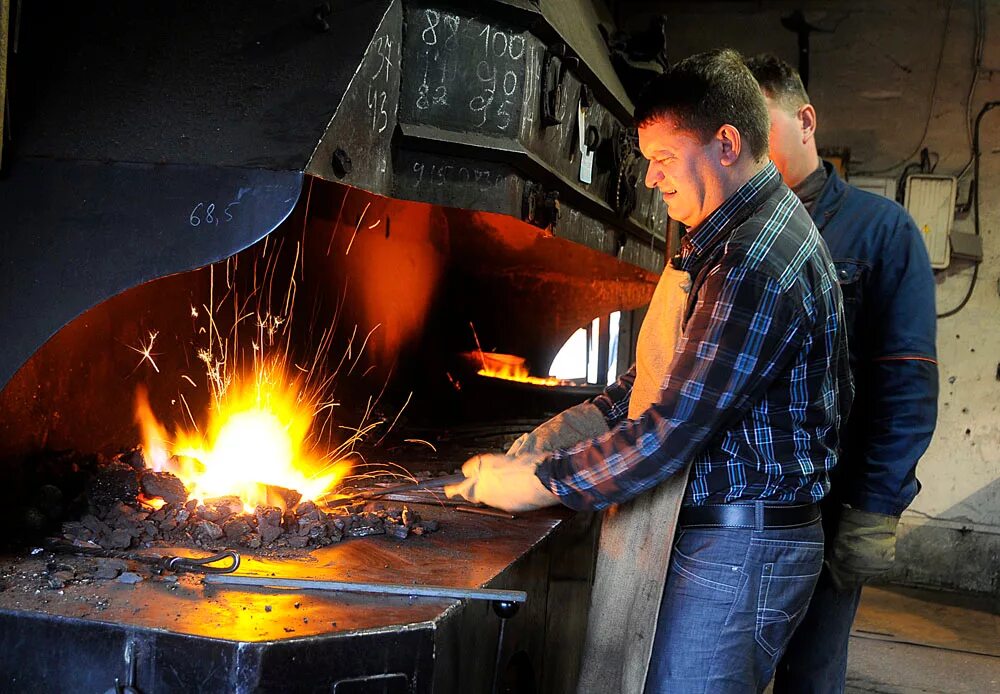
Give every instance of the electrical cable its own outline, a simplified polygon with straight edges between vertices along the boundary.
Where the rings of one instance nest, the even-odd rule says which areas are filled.
[[[980,125],[985,114],[994,108],[1000,107],[1000,101],[989,101],[984,104],[976,117],[973,136],[973,157],[974,177],[971,184],[973,188],[970,192],[973,198],[974,232],[976,236],[981,236],[979,204],[980,200],[979,190],[980,174]],[[969,286],[964,297],[957,307],[946,312],[936,315],[939,319],[949,317],[961,311],[967,304],[971,298],[978,279],[978,272],[980,263],[976,262]]]
[[[922,170],[921,164],[911,162],[905,166],[897,180],[896,190],[896,194],[895,198],[898,203],[903,204],[904,200],[904,195],[906,180],[909,175],[911,170],[915,168],[919,170]]]
[[[911,162],[905,166],[897,180],[896,195],[896,201],[903,205],[906,180],[912,168],[916,168],[921,174],[933,173],[934,170],[940,157],[936,152],[930,153],[926,147],[921,150],[919,162]],[[935,158],[934,163],[931,165],[931,153]]]
[[[966,102],[966,109],[965,122],[968,140],[973,150],[970,154],[970,158],[956,177],[959,181],[968,173],[972,166],[974,155],[972,124],[972,105],[982,63],[982,59],[985,42],[985,10],[982,0],[976,0],[976,23],[975,27],[976,35],[975,47],[973,54],[973,74]]]
[[[934,74],[934,78],[927,117],[922,134],[916,146],[912,152],[901,160],[887,167],[875,170],[864,171],[858,173],[865,175],[875,175],[887,173],[906,163],[919,152],[926,138],[932,118],[942,63],[946,45],[953,1],[950,0],[947,7],[939,54]]]
[[[979,263],[976,263],[973,269],[973,273],[970,282],[969,287],[963,299],[958,306],[951,310],[937,315],[938,319],[946,318],[954,315],[963,309],[971,298],[973,292],[978,278]]]

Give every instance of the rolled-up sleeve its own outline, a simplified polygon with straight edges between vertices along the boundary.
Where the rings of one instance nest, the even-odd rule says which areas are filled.
[[[629,370],[619,376],[614,383],[609,384],[600,395],[596,396],[591,402],[602,412],[610,429],[626,417],[629,408],[631,394],[636,374],[636,367],[634,364]]]

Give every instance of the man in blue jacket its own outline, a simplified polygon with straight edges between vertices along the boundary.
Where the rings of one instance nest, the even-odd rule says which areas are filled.
[[[926,249],[913,220],[897,202],[849,186],[840,179],[832,166],[819,158],[815,139],[816,113],[795,70],[774,56],[760,55],[747,62],[765,94],[771,119],[770,157],[809,212],[829,248],[843,292],[851,366],[857,390],[847,424],[842,428],[840,461],[831,474],[831,493],[823,500],[823,519],[827,540],[827,561],[807,612],[776,671],[774,692],[843,692],[845,685],[849,634],[863,583],[887,571],[894,560],[898,518],[920,489],[914,470],[931,439],[936,421],[938,386],[935,337],[936,325],[934,281]]]

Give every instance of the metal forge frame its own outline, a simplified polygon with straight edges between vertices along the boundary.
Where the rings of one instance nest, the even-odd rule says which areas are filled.
[[[585,0],[538,4],[527,0],[494,0],[476,5],[395,0],[256,2],[225,0],[192,16],[186,4],[108,0],[97,7],[51,9],[26,3],[18,22],[19,47],[9,80],[15,140],[3,150],[6,178],[0,181],[0,310],[10,337],[0,347],[0,388],[0,458],[14,460],[26,450],[7,433],[47,446],[71,439],[83,451],[122,440],[113,427],[130,427],[129,417],[95,406],[104,428],[87,427],[90,441],[60,430],[60,410],[45,400],[73,403],[111,360],[52,359],[66,344],[113,342],[121,307],[142,311],[187,295],[187,275],[253,245],[308,203],[313,180],[350,186],[359,205],[376,196],[435,208],[428,216],[455,218],[461,227],[510,240],[509,225],[520,225],[561,255],[556,241],[588,248],[616,265],[602,278],[606,287],[626,277],[625,266],[654,273],[662,267],[664,208],[656,193],[642,188],[643,162],[628,148],[631,106],[611,65],[593,6]],[[487,603],[359,596],[269,594],[204,587],[185,578],[174,584],[70,586],[61,593],[0,590],[0,679],[8,688],[101,691],[127,680],[125,653],[129,653],[139,691],[488,691],[493,687],[499,622]],[[509,522],[440,510],[441,532],[402,544],[383,536],[316,550],[308,562],[248,563],[250,569],[308,576],[321,568],[339,578],[514,588],[528,591],[528,603],[510,622],[499,660],[501,689],[567,691],[574,687],[577,647],[586,619],[594,536],[592,518],[551,511]],[[594,147],[592,181],[583,181],[578,108],[587,109],[584,140]],[[522,295],[548,300],[538,273],[521,287]],[[643,278],[632,277],[631,299],[607,298],[609,304],[637,306]],[[37,559],[12,559],[14,569],[30,574]],[[541,338],[511,349],[544,352]],[[90,599],[111,601],[98,613]]]
[[[528,514],[514,521],[441,510],[421,512],[441,520],[441,531],[403,542],[382,535],[347,541],[289,559],[244,559],[240,573],[286,577],[322,577],[341,580],[526,590],[529,599],[505,625],[503,641],[498,650],[501,622],[488,601],[259,589],[248,590],[206,585],[193,575],[183,575],[175,582],[148,580],[132,586],[111,581],[68,585],[62,591],[36,591],[34,585],[8,587],[0,596],[0,681],[21,690],[103,692],[129,681],[140,692],[405,692],[572,691],[589,601],[594,518],[558,509]],[[31,557],[12,560],[20,573],[42,570],[45,561]]]

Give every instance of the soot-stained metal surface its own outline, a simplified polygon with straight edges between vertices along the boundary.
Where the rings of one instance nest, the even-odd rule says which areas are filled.
[[[38,576],[44,574],[44,555],[5,561],[0,609],[0,679],[12,688],[32,687],[58,691],[103,691],[128,677],[124,654],[130,648],[135,664],[135,684],[140,691],[489,691],[500,623],[486,602],[262,589],[245,590],[203,585],[195,576],[153,577],[136,584],[96,581],[84,584],[71,582],[58,591],[39,586]],[[590,540],[588,516],[570,517],[566,509],[536,512],[511,520],[463,514],[447,508],[424,512],[442,523],[438,534],[402,541],[384,536],[365,538],[280,559],[245,556],[239,574],[378,583],[502,588],[528,591],[528,602],[506,625],[501,669],[520,651],[538,668],[531,681],[543,681],[546,622],[558,618],[548,596],[551,573],[584,586],[590,575],[566,576],[566,562],[552,561],[552,540]],[[587,608],[583,603],[558,605],[559,611]],[[59,561],[72,565],[74,558],[62,556]]]
[[[385,0],[369,0],[326,9],[320,18],[315,2],[221,2],[207,8],[195,3],[106,1],[90,5],[72,5],[53,13],[45,3],[19,4],[15,18],[19,48],[11,56],[11,143],[0,184],[0,241],[3,247],[0,311],[11,336],[0,349],[0,385],[51,335],[86,308],[148,280],[197,268],[232,255],[270,233],[289,213],[298,199],[308,162],[365,58],[370,44],[393,4]],[[375,154],[384,161],[388,140]],[[329,23],[342,28],[334,38]]]
[[[496,0],[476,5],[377,0],[337,3],[220,0],[212,4],[109,0],[55,11],[46,4],[17,4],[18,51],[11,62],[12,141],[0,180],[1,310],[10,339],[0,346],[0,464],[10,497],[47,480],[35,454],[55,451],[112,452],[137,444],[134,395],[147,387],[151,409],[168,425],[198,420],[211,404],[211,335],[233,335],[232,353],[251,348],[232,333],[245,315],[241,301],[257,296],[256,323],[298,317],[285,347],[312,377],[338,370],[334,433],[360,425],[349,413],[383,392],[397,407],[372,413],[385,425],[410,422],[445,431],[449,414],[530,417],[531,392],[515,395],[458,370],[477,328],[487,350],[516,351],[542,371],[565,337],[598,314],[635,309],[647,301],[662,263],[663,203],[642,185],[643,165],[628,124],[631,108],[608,62],[590,12],[575,12],[567,1],[554,13],[528,0]],[[117,679],[142,691],[491,691],[497,672],[504,691],[572,691],[593,563],[591,520],[552,511],[507,521],[434,509],[442,528],[432,538],[363,538],[290,559],[249,560],[242,569],[297,576],[525,589],[529,602],[509,621],[497,670],[498,619],[488,603],[207,589],[189,578],[38,588],[34,559],[11,559],[6,590],[0,591],[0,671],[7,688],[106,692]],[[502,412],[472,407],[476,398],[502,404]],[[286,283],[273,287],[256,273],[259,268]],[[218,312],[233,309],[231,325]]]
[[[638,153],[630,121],[632,108],[599,40],[596,19],[588,2],[560,2],[560,6],[514,12],[511,3],[489,3],[476,13],[419,2],[404,4],[406,30],[404,34],[393,195],[451,206],[498,212],[519,217],[560,234],[574,226],[560,223],[560,210],[575,210],[622,233],[621,245],[651,243],[662,251],[662,228],[666,220],[662,199],[642,185],[646,165]],[[565,20],[572,16],[593,18],[593,25]],[[651,257],[639,265],[656,271]]]
[[[271,232],[298,200],[307,174],[379,194],[447,207],[501,213],[657,273],[662,265],[664,205],[642,182],[644,169],[629,122],[631,108],[600,41],[593,8],[546,10],[524,1],[481,2],[475,12],[420,2],[370,0],[354,3],[220,1],[208,9],[195,3],[108,1],[51,12],[45,4],[25,3],[16,7],[17,48],[10,61],[11,145],[6,147],[0,190],[0,240],[5,248],[0,305],[11,338],[0,349],[0,385],[4,384],[36,349],[74,316],[117,293],[151,279],[203,266],[239,251]]]
[[[598,315],[638,308],[650,300],[657,276],[640,268],[504,215],[444,208],[375,195],[339,184],[314,181],[288,220],[256,245],[212,266],[148,282],[124,292],[83,313],[52,337],[0,391],[0,470],[10,482],[29,474],[23,458],[43,449],[113,454],[141,442],[134,415],[136,387],[146,387],[153,407],[168,426],[187,421],[188,411],[200,416],[208,410],[210,386],[199,353],[210,346],[208,314],[224,335],[233,319],[230,301],[219,305],[231,285],[240,298],[261,294],[253,288],[268,266],[283,268],[298,257],[292,321],[288,324],[300,364],[313,363],[316,346],[309,341],[329,329],[335,331],[330,359],[319,367],[331,373],[353,339],[355,365],[342,368],[336,382],[338,422],[356,426],[358,419],[342,414],[353,402],[360,407],[392,378],[390,389],[402,390],[398,405],[389,409],[390,420],[411,391],[415,396],[402,421],[419,418],[424,425],[442,425],[448,413],[529,417],[533,405],[543,402],[553,411],[593,395],[536,391],[513,384],[480,382],[457,355],[476,348],[473,325],[485,350],[522,355],[538,374],[546,368],[568,336]],[[271,305],[284,306],[293,271],[275,272]],[[140,353],[151,332],[157,333],[150,362]],[[593,244],[611,242],[603,229],[595,229]],[[249,334],[234,349],[250,351]]]
[[[226,258],[254,243],[279,225],[296,206],[303,176],[296,172],[266,172],[250,169],[135,164],[114,166],[95,162],[65,162],[42,165],[36,160],[18,162],[18,175],[0,187],[0,214],[4,251],[0,265],[0,312],[7,328],[0,365],[0,383],[5,384],[17,369],[56,329],[100,301],[152,279],[189,270]],[[45,231],[59,229],[59,236],[46,235]]]

